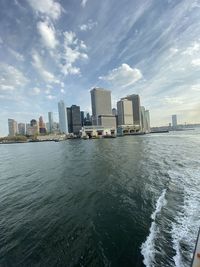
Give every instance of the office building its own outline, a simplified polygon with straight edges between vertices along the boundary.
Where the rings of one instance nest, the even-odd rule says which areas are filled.
[[[82,111],[80,112],[81,120],[81,126],[83,127],[84,126],[84,122],[85,118],[84,111]]]
[[[25,123],[18,123],[18,134],[21,135],[25,135],[26,132],[25,127]]]
[[[121,99],[121,100],[117,102],[118,121],[118,125],[133,125],[133,112],[132,101],[127,99]]]
[[[59,121],[60,133],[68,134],[68,129],[67,114],[65,105],[64,101],[61,100],[58,104]]]
[[[9,136],[15,136],[17,133],[17,122],[13,119],[8,119],[8,124]]]
[[[30,136],[33,136],[38,134],[39,132],[39,127],[38,122],[34,119],[33,118],[30,122],[30,124],[26,124],[26,134]]]
[[[177,115],[172,115],[172,127],[175,128],[177,127]]]
[[[141,126],[141,118],[140,103],[140,99],[139,95],[133,94],[132,95],[128,95],[127,97],[121,99],[121,100],[123,99],[127,99],[132,101],[133,117],[133,122],[135,126]]]
[[[113,116],[117,116],[117,109],[116,108],[112,108],[112,114]]]
[[[45,124],[43,120],[43,118],[41,115],[39,118],[39,133],[42,134],[46,134],[46,128]]]
[[[150,115],[149,110],[145,110],[145,114],[146,124],[146,132],[149,133],[151,132],[150,125]]]
[[[90,91],[91,95],[92,113],[92,125],[106,126],[107,127],[109,123],[110,125],[108,126],[112,127],[116,127],[116,120],[115,116],[112,115],[111,100],[111,91],[103,89],[104,88],[95,88]]]
[[[53,112],[48,112],[48,129],[49,133],[52,133],[53,131]]]
[[[69,132],[78,135],[80,134],[81,126],[82,128],[81,121],[81,116],[80,107],[75,105],[73,105],[69,108],[67,108],[67,112],[68,126]]]

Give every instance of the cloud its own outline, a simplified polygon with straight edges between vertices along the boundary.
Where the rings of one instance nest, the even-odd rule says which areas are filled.
[[[200,51],[200,44],[199,43],[195,41],[196,42],[193,42],[191,46],[190,46],[185,50],[181,53],[184,55],[187,55],[191,56],[195,54]]]
[[[37,28],[39,33],[41,37],[42,42],[45,47],[52,49],[54,49],[58,43],[58,41],[56,39],[56,35],[54,27],[51,25],[46,21],[42,22],[41,21],[37,23]]]
[[[81,6],[84,8],[86,5],[88,1],[89,0],[81,0]]]
[[[79,27],[81,31],[86,31],[90,30],[96,26],[97,26],[97,22],[93,22],[92,20],[89,20],[88,23],[80,25]]]
[[[183,97],[164,97],[164,102],[168,104],[174,105],[174,104],[178,105],[182,105],[184,102],[184,101]]]
[[[27,0],[30,5],[32,8],[36,13],[37,14],[39,14],[47,16],[54,20],[56,20],[60,17],[63,10],[64,10],[59,2],[58,2],[54,0],[44,0],[40,1],[36,0]]]
[[[23,55],[14,50],[10,48],[8,48],[8,50],[12,56],[14,56],[17,60],[22,62],[23,61],[25,60]]]
[[[29,81],[20,70],[19,70],[15,67],[14,66],[3,63],[1,64],[0,65],[0,91],[12,91],[19,88],[24,87]]]
[[[59,80],[55,78],[54,74],[46,70],[43,65],[42,60],[40,56],[37,52],[33,52],[32,55],[32,60],[33,58],[32,64],[38,72],[41,77],[42,77],[45,82],[50,83],[59,83]]]
[[[140,70],[136,68],[132,68],[127,64],[123,63],[121,66],[110,71],[108,73],[106,76],[100,76],[99,79],[102,80],[112,83],[115,86],[125,87],[129,86],[133,84],[142,78],[142,74]]]
[[[34,87],[32,91],[32,95],[39,95],[41,91],[38,87]]]
[[[51,95],[47,95],[46,98],[50,100],[52,100],[56,98],[55,96]]]
[[[193,59],[191,63],[192,65],[196,67],[196,66],[200,66],[200,58],[196,58],[198,59]]]
[[[79,60],[86,59],[84,60],[88,59],[88,55],[84,52],[82,51],[87,49],[87,47],[83,41],[77,38],[75,33],[71,31],[67,32],[65,32],[63,33],[64,37],[64,49],[63,53],[61,57],[62,57],[63,64],[60,65],[61,71],[64,75],[73,74],[80,74],[80,68],[77,67],[72,64],[74,64]]]

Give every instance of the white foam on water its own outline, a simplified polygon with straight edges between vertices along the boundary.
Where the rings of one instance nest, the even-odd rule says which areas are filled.
[[[155,221],[157,214],[159,214],[164,206],[167,204],[166,198],[165,197],[166,193],[166,189],[164,189],[161,194],[157,201],[155,211],[152,213],[151,218],[153,220],[150,227],[149,234],[146,239],[146,240],[141,246],[141,254],[142,254],[144,258],[143,263],[144,263],[146,267],[152,267],[154,266],[155,252],[156,254],[155,245],[155,240],[159,232],[159,228]]]
[[[197,232],[199,227],[200,215],[200,209],[199,188],[200,190],[199,181],[199,174],[193,170],[188,170],[182,177],[182,183],[184,190],[184,202],[181,211],[176,214],[175,220],[172,224],[172,228],[171,232],[173,248],[176,254],[173,258],[176,267],[187,267],[190,262],[189,262],[192,258],[193,251],[195,246],[195,241],[197,236]],[[184,252],[188,254],[186,258],[190,257],[187,262],[183,257],[183,253],[184,253],[181,249],[181,243],[184,243],[190,251]],[[174,175],[178,181],[178,175]]]

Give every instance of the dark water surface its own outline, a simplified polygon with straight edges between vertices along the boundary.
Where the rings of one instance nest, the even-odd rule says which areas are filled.
[[[0,266],[117,266],[145,266],[150,267],[173,266],[184,267],[189,266],[195,244],[195,240],[200,222],[200,132],[195,130],[182,132],[126,137],[113,139],[91,140],[69,140],[58,143],[54,142],[0,145]]]

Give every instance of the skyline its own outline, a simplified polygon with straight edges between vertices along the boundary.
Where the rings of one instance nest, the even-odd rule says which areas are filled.
[[[200,105],[199,101],[200,87],[199,73],[200,69],[200,23],[199,19],[200,7],[200,1],[141,1],[123,1],[119,3],[110,0],[105,3],[88,0],[67,1],[45,0],[39,3],[35,0],[9,1],[3,0],[0,4],[0,14],[1,20],[0,31],[0,135],[7,135],[7,118],[14,118],[19,122],[29,121],[34,117],[43,116],[46,122],[48,110],[55,114],[55,121],[58,120],[57,104],[62,98],[68,107],[74,104],[79,105],[83,111],[91,112],[89,90],[94,87],[102,87],[112,91],[112,107],[116,107],[116,103],[122,96],[130,94],[139,94],[142,99],[141,103],[151,111],[151,126],[167,125],[170,121],[171,114],[177,114],[180,123],[200,123]]]

